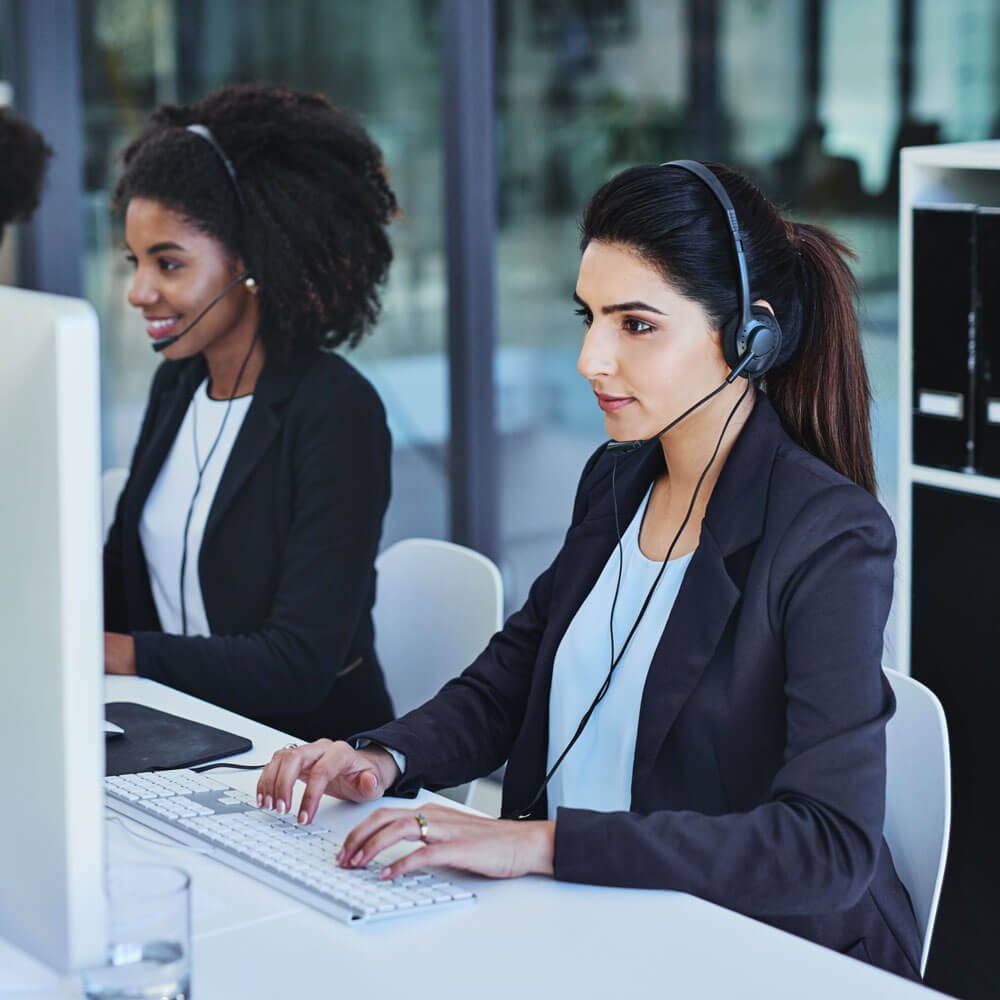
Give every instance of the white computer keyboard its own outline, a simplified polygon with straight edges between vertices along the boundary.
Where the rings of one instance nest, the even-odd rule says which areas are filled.
[[[373,862],[363,869],[340,869],[335,862],[342,843],[329,829],[299,826],[292,815],[281,816],[258,809],[255,798],[217,779],[188,770],[171,770],[105,778],[107,805],[115,811],[138,820],[185,843],[208,848],[214,857],[342,921],[357,922],[405,915],[474,900],[474,894],[428,871],[415,871],[388,883],[378,879],[382,865]]]

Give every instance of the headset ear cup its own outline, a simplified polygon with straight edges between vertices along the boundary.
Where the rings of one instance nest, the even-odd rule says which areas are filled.
[[[780,326],[775,316],[763,306],[751,306],[752,319],[746,331],[746,348],[752,343],[756,356],[745,369],[745,374],[749,377],[759,378],[773,366],[779,356],[782,342],[782,334]]]

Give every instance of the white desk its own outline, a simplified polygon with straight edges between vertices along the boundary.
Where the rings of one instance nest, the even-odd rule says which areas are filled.
[[[156,847],[133,840],[117,822],[107,826],[110,858],[169,859],[191,872],[193,891],[192,987],[195,1000],[337,997],[385,998],[481,998],[650,996],[809,1000],[925,1000],[939,994],[693,897],[678,893],[576,886],[537,876],[502,882],[457,875],[480,896],[476,905],[359,927],[340,924],[208,858],[189,851]],[[250,737],[255,749],[235,759],[262,763],[290,737],[145,679],[107,678],[106,700],[141,702]],[[79,979],[48,976],[20,953],[0,941],[0,994],[55,1000],[79,997]],[[374,807],[326,800],[315,821],[344,833]],[[216,774],[249,791],[255,787],[257,772],[220,771]],[[9,992],[17,982],[35,991]],[[438,798],[423,792],[417,803]]]

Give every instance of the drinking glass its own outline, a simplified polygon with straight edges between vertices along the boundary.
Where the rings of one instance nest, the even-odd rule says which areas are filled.
[[[105,964],[83,973],[84,994],[87,1000],[190,1000],[190,878],[184,870],[170,865],[151,863],[110,864],[107,872],[108,944]]]

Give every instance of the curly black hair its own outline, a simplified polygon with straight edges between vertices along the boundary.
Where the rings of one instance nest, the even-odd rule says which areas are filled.
[[[39,202],[48,161],[53,152],[38,131],[31,125],[6,108],[0,107],[0,189],[0,240],[2,240],[4,226],[15,221],[26,221],[34,211]]]
[[[183,216],[190,224],[219,240],[256,277],[260,290],[260,334],[269,356],[281,360],[303,345],[354,347],[376,322],[380,307],[379,287],[385,279],[393,256],[386,229],[398,206],[386,178],[381,151],[359,123],[322,96],[269,85],[252,84],[226,87],[197,102],[181,106],[163,105],[153,112],[143,132],[123,151],[124,172],[113,195],[116,210],[123,213],[133,196],[155,200]],[[223,162],[208,141],[185,128],[200,123],[210,130],[235,169],[245,205],[245,212]]]

